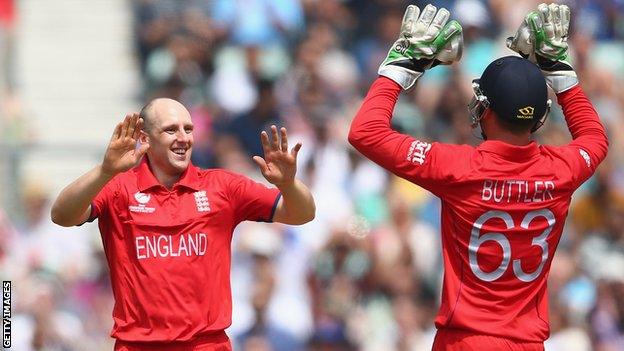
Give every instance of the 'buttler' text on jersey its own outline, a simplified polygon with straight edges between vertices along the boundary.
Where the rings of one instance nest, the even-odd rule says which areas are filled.
[[[484,180],[481,192],[481,200],[485,202],[505,203],[515,202],[522,203],[535,202],[542,202],[554,199],[552,193],[555,189],[555,183],[551,180],[535,180],[531,181],[523,180]]]

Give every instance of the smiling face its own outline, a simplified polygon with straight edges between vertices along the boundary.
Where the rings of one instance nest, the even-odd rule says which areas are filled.
[[[193,142],[193,125],[190,114],[184,106],[175,100],[167,99],[156,99],[147,107],[145,112],[146,118],[143,137],[149,142],[150,147],[147,152],[148,157],[153,171],[158,178],[161,175],[168,177],[179,177],[187,168],[190,162]]]

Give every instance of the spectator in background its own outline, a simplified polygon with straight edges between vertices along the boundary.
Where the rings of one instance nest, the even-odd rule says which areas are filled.
[[[350,345],[350,339],[348,333],[348,322],[355,312],[357,307],[356,303],[361,292],[367,291],[370,286],[367,284],[372,268],[371,256],[365,242],[360,241],[350,236],[347,232],[337,228],[332,233],[325,248],[321,250],[315,259],[309,276],[312,298],[312,305],[315,327],[312,343],[328,343],[334,345]]]
[[[550,305],[549,321],[551,328],[551,336],[545,343],[545,348],[550,351],[586,351],[591,350],[591,345],[590,338],[584,330],[574,325],[571,320],[571,314],[567,307],[559,303],[556,302]]]
[[[402,14],[403,7],[399,8],[390,7],[377,10],[382,12],[375,13],[370,20],[375,22],[376,30],[368,35],[362,36],[356,44],[353,50],[359,66],[360,71],[364,73],[361,80],[367,82],[367,85],[377,77],[377,72],[378,64],[385,56],[387,52],[387,48],[395,39],[396,34],[400,29],[400,21]],[[362,25],[357,28],[371,30],[369,26]],[[362,21],[363,17],[358,19]]]
[[[617,277],[599,281],[596,307],[590,316],[591,335],[594,342],[595,351],[614,351],[624,349],[624,299],[621,298],[624,296],[624,278],[621,269]]]
[[[7,256],[10,252],[12,250],[13,246],[17,239],[17,233],[12,223],[7,216],[4,211],[0,207],[0,262],[5,262]],[[0,265],[1,267],[7,267],[3,265]]]
[[[24,214],[23,220],[15,222],[16,236],[12,242],[10,254],[12,263],[16,265],[13,272],[18,278],[30,272],[44,272],[53,276],[64,283],[71,284],[92,274],[96,269],[93,255],[95,251],[92,246],[95,238],[92,232],[85,227],[72,228],[66,231],[59,231],[58,227],[48,220],[51,206],[49,191],[43,181],[38,179],[24,180],[24,185],[21,191],[22,197],[20,201],[23,205]],[[76,262],[82,262],[78,266]]]
[[[299,0],[255,0],[242,2],[225,0],[215,0],[212,9],[212,16],[218,29],[226,33],[228,41],[235,45],[250,48],[269,47],[275,45],[285,48],[290,39],[295,38],[297,33],[304,29],[303,9]],[[253,57],[250,56],[250,69],[254,71]]]
[[[212,50],[215,44],[222,36],[213,25],[209,16],[210,12],[210,5],[204,1],[196,0],[184,0],[180,1],[164,0],[137,0],[133,2],[135,18],[135,44],[142,75],[146,84],[144,94],[147,99],[151,99],[154,93],[159,96],[165,95],[174,98],[183,99],[190,103],[196,103],[197,95],[203,96],[203,82],[212,69],[211,64]],[[176,93],[170,92],[177,87],[181,89]]]
[[[16,82],[15,81],[15,72],[14,61],[15,49],[14,45],[16,14],[16,6],[14,0],[0,0],[0,90],[1,96],[3,96],[14,91]]]
[[[27,126],[27,122],[22,115],[22,108],[17,89],[16,64],[16,40],[17,14],[17,3],[13,0],[0,0],[0,127],[2,130],[0,137],[3,142],[15,143],[27,140],[32,137],[32,130]]]
[[[609,213],[604,209],[613,206],[621,207],[624,203],[624,199],[611,182],[609,169],[607,161],[605,166],[598,171],[589,186],[588,191],[576,200],[573,210],[572,223],[576,231],[580,233],[590,233],[605,230],[604,226],[608,221]]]
[[[281,125],[283,123],[280,117],[276,99],[274,95],[274,86],[273,82],[266,80],[259,80],[255,89],[258,93],[255,106],[249,111],[239,115],[235,116],[230,120],[224,121],[224,125],[217,127],[218,133],[222,135],[233,137],[236,141],[240,142],[243,149],[248,156],[258,155],[262,153],[262,146],[257,137],[262,130],[266,130],[271,125]]]
[[[265,343],[270,350],[277,351],[300,351],[304,350],[303,343],[290,333],[276,325],[270,320],[267,312],[270,301],[274,293],[276,282],[276,270],[272,261],[271,256],[264,252],[259,251],[253,254],[253,270],[252,275],[255,280],[251,289],[251,303],[254,311],[255,319],[253,325],[239,336],[237,341],[243,351],[256,349],[258,343]]]

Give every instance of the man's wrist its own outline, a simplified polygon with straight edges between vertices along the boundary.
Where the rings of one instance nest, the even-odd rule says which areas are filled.
[[[274,185],[279,189],[282,194],[292,192],[292,191],[297,189],[297,185],[296,184],[297,180],[296,179],[292,179],[292,180],[275,184]]]
[[[404,90],[408,90],[414,85],[416,81],[424,72],[411,71],[401,67],[393,66],[385,66],[379,68],[378,75],[386,77],[392,80],[401,86]]]
[[[578,85],[578,77],[564,74],[560,75],[551,73],[552,74],[545,74],[545,78],[548,84],[553,90],[556,94],[567,91],[574,87]]]
[[[107,182],[108,181],[115,177],[117,173],[114,171],[106,169],[106,167],[102,164],[101,163],[98,167],[98,173],[101,179]]]

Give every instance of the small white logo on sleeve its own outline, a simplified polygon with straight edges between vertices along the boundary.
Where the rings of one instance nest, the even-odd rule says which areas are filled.
[[[208,199],[206,195],[206,191],[198,191],[194,193],[197,209],[200,212],[209,212],[210,208]]]
[[[425,161],[427,153],[431,148],[432,145],[426,142],[418,141],[420,140],[414,140],[410,146],[407,156],[407,161],[413,163],[419,163],[421,166]]]
[[[591,160],[589,155],[585,150],[581,149],[579,149],[579,152],[581,156],[582,156],[585,161],[587,165],[587,167],[591,168]]]

